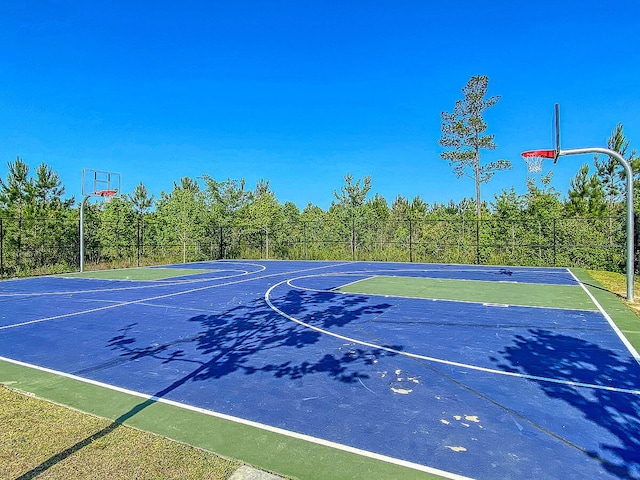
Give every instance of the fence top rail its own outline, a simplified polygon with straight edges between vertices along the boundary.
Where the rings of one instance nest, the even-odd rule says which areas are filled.
[[[520,218],[502,218],[498,217],[477,219],[457,216],[447,217],[415,218],[400,218],[374,219],[361,217],[349,218],[326,218],[310,220],[298,219],[279,221],[265,227],[259,227],[249,222],[235,223],[220,223],[213,221],[209,224],[215,228],[226,228],[249,227],[260,229],[269,228],[280,225],[341,224],[351,224],[353,220],[363,223],[374,224],[397,223],[450,222],[480,223],[495,222],[507,222],[505,223],[540,221],[546,222],[561,221],[576,221],[607,220],[611,219],[626,220],[626,215],[604,215],[600,216],[567,216],[547,218],[529,217],[524,216]],[[61,215],[53,216],[35,216],[31,215],[17,216],[0,215],[0,220],[16,221],[35,220],[78,221],[73,211]],[[131,217],[132,223],[141,220],[145,223],[165,223],[165,219],[155,217],[151,214],[141,216],[135,215]]]

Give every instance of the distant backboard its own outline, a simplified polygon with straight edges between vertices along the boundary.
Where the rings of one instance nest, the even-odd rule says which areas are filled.
[[[121,176],[119,173],[95,170],[85,168],[82,171],[82,196],[94,196],[109,197],[120,194],[121,190]]]

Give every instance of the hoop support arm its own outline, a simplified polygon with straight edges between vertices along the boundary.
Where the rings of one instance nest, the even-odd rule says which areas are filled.
[[[594,153],[599,153],[604,154],[616,159],[624,167],[626,174],[626,209],[627,213],[626,226],[626,231],[627,239],[626,246],[627,250],[626,267],[626,298],[630,301],[634,301],[634,257],[635,253],[634,242],[634,221],[633,170],[629,162],[625,159],[616,151],[605,148],[594,147],[592,148],[587,148],[560,150],[558,156],[572,155]]]

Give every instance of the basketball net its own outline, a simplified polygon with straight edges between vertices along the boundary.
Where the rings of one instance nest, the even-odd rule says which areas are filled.
[[[534,150],[532,151],[523,152],[522,156],[527,165],[528,172],[532,174],[536,174],[542,172],[543,161],[550,158],[554,158],[555,152],[554,150]]]
[[[528,173],[535,174],[542,172],[542,166],[545,159],[544,157],[523,157],[527,165]]]
[[[96,195],[103,198],[105,203],[108,203],[113,199],[117,192],[116,190],[102,190],[97,192],[96,191]]]

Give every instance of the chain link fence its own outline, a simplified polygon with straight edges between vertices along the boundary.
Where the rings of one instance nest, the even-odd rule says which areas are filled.
[[[358,260],[439,263],[540,266],[574,266],[623,272],[625,263],[625,219],[621,217],[504,220],[490,219],[480,221],[465,219],[402,220],[373,221],[365,219],[325,219],[321,221],[274,222],[267,226],[210,224],[198,229],[198,235],[194,237],[187,226],[176,227],[161,219],[131,216],[115,222],[101,222],[97,216],[88,216],[85,220],[85,265],[86,269],[127,267],[222,259]],[[79,267],[79,225],[77,217],[30,219],[0,218],[0,275],[4,278],[30,275],[76,271]]]

